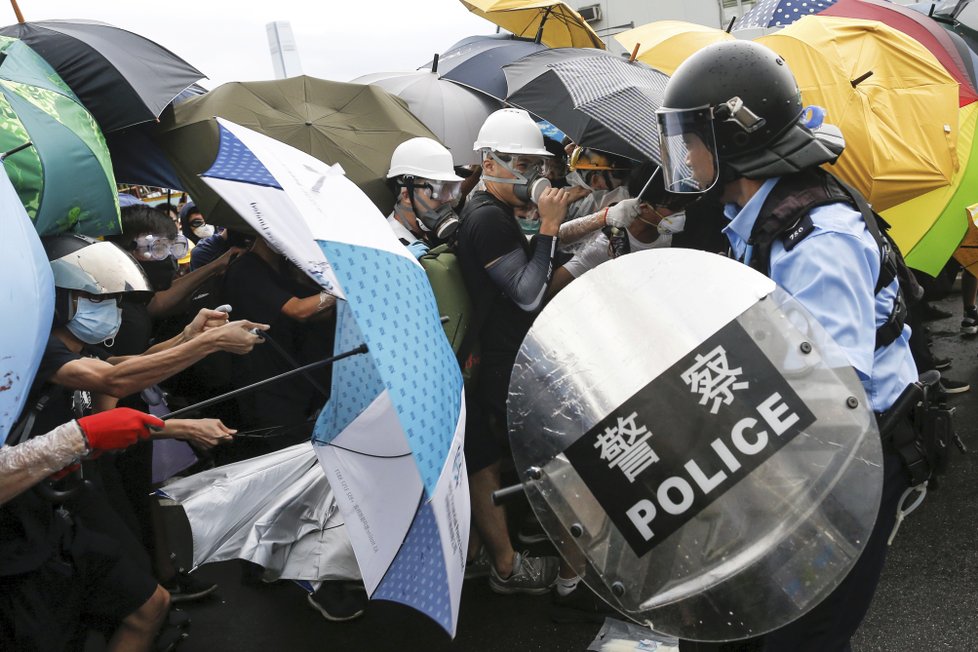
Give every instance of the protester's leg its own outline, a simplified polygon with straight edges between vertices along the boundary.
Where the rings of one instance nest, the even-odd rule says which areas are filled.
[[[108,652],[140,652],[150,650],[155,637],[166,616],[169,609],[170,601],[169,593],[161,586],[157,585],[153,595],[136,610],[124,618],[115,633],[110,640],[107,647]]]
[[[961,332],[968,334],[973,334],[978,333],[978,308],[976,308],[976,298],[978,298],[978,279],[965,268],[962,272],[961,293],[963,316],[961,324]]]
[[[490,494],[501,488],[500,473],[500,462],[497,461],[469,476],[470,496],[472,511],[472,520],[490,556],[493,566],[501,577],[508,577],[512,572],[515,551],[512,547],[504,508],[493,504]]]

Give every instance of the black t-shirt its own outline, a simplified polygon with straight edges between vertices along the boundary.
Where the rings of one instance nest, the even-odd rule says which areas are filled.
[[[245,319],[270,325],[268,334],[299,366],[328,357],[332,352],[333,324],[327,321],[297,322],[282,314],[282,307],[293,297],[303,298],[316,295],[318,291],[274,268],[253,252],[248,252],[227,270],[224,291],[226,300],[232,307],[231,319]],[[238,401],[243,423],[236,424],[239,429],[249,429],[301,422],[325,403],[326,399],[302,374],[270,384],[257,391],[241,396]],[[269,342],[255,347],[248,355],[234,356],[232,364],[234,386],[239,388],[291,370],[295,367]],[[310,372],[321,387],[328,390],[330,377],[328,369]]]
[[[458,234],[458,258],[468,292],[473,302],[475,317],[484,316],[480,334],[481,356],[484,364],[512,364],[526,334],[532,324],[535,314],[524,311],[502,293],[484,269],[487,264],[512,251],[522,249],[531,256],[531,247],[515,219],[513,209],[486,192],[480,191],[470,196],[463,212]]]

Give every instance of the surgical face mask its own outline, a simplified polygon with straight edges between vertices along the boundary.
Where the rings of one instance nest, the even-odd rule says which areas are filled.
[[[66,324],[67,329],[80,340],[88,344],[96,344],[114,338],[120,328],[122,320],[122,311],[116,299],[107,299],[96,301],[83,297],[78,297],[75,314]]]
[[[169,289],[178,269],[178,264],[176,258],[169,256],[163,260],[155,261],[143,261],[140,264],[147,276],[154,291],[159,292]]]
[[[213,235],[215,231],[214,226],[209,224],[204,224],[200,226],[193,228],[192,231],[196,237],[203,239],[209,237]]]

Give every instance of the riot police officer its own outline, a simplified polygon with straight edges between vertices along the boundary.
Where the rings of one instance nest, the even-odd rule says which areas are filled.
[[[841,347],[863,383],[874,412],[885,413],[917,376],[908,344],[910,329],[904,324],[905,310],[891,252],[861,197],[819,166],[836,161],[844,146],[837,129],[819,124],[820,111],[803,107],[796,80],[783,59],[763,45],[741,40],[712,45],[691,57],[677,69],[667,85],[658,120],[667,188],[673,192],[714,193],[722,199],[729,222],[723,229],[734,257],[766,274],[806,306]],[[884,433],[885,468],[883,495],[875,528],[859,560],[839,587],[800,619],[750,643],[764,650],[845,650],[869,607],[883,566],[887,539],[893,527],[900,498],[909,480],[889,439],[893,433]],[[905,418],[898,427],[910,428]]]

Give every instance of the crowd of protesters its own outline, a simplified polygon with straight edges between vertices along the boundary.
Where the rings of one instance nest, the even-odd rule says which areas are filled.
[[[27,405],[0,456],[0,648],[23,650],[79,649],[93,632],[104,637],[110,650],[172,649],[185,633],[188,618],[171,605],[203,598],[218,589],[175,567],[155,490],[154,452],[159,441],[185,442],[198,459],[185,473],[269,453],[309,438],[317,414],[329,398],[330,374],[328,367],[203,410],[191,418],[162,420],[157,417],[331,355],[337,300],[314,284],[266,241],[246,231],[212,225],[192,202],[160,210],[135,201],[121,210],[122,234],[100,241],[73,234],[43,239],[56,284],[56,317]],[[510,374],[521,343],[542,307],[578,276],[621,255],[664,247],[685,247],[723,254],[743,243],[726,231],[758,187],[740,184],[744,174],[718,181],[729,192],[704,195],[670,192],[669,178],[650,163],[642,164],[591,149],[584,143],[550,141],[525,111],[505,108],[489,116],[473,145],[481,154],[481,166],[456,167],[449,151],[432,139],[407,140],[393,154],[388,178],[396,200],[387,222],[401,242],[419,258],[444,242],[454,247],[475,313],[472,329],[478,334],[478,359],[465,352],[459,364],[478,367],[466,391],[466,454],[473,514],[466,578],[486,577],[495,593],[551,594],[554,620],[602,620],[610,611],[556,555],[535,556],[517,547],[542,538],[532,518],[515,523],[490,497],[512,471],[506,424],[506,402]],[[364,613],[365,596],[348,587],[326,582],[311,602],[328,620],[349,620]],[[948,364],[931,354],[924,327],[898,333],[895,346],[914,351],[915,373]],[[792,136],[816,153],[808,166],[833,160],[800,125]],[[961,329],[978,332],[972,282]],[[912,303],[907,324],[915,327],[930,316],[925,302]],[[242,581],[261,582],[262,569],[243,565]],[[943,379],[946,392],[967,391],[967,384]],[[784,634],[785,645],[809,634]],[[772,257],[770,274],[784,273]],[[778,149],[776,137],[763,146]]]

